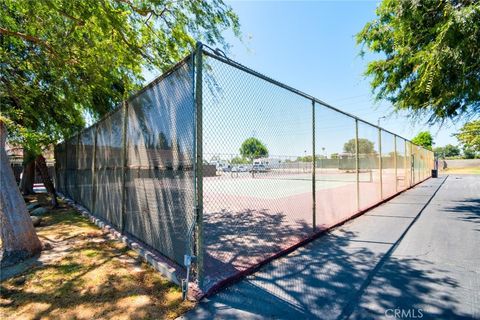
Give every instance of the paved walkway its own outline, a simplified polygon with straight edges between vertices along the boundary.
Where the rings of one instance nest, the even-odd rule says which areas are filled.
[[[254,274],[214,296],[201,302],[197,308],[184,315],[181,319],[304,319],[308,318],[333,319],[480,319],[480,175],[449,175],[427,181],[288,255],[269,264]]]

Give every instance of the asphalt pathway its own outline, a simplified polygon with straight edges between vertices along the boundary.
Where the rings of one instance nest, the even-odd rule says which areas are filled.
[[[378,207],[330,232],[316,240],[284,257],[276,260],[236,284],[201,302],[195,308],[180,319],[396,319],[480,319],[480,175],[451,175],[428,180]]]

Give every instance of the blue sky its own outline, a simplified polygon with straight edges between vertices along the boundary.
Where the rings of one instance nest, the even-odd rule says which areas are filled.
[[[377,123],[379,117],[389,114],[392,109],[387,101],[374,105],[368,79],[362,75],[368,60],[373,58],[372,54],[364,58],[359,56],[360,47],[356,45],[354,35],[369,21],[375,18],[375,11],[378,1],[229,1],[235,12],[239,15],[243,37],[243,44],[228,32],[227,39],[232,45],[229,56],[243,64],[282,82],[314,96],[343,110],[373,123]],[[420,131],[430,130],[435,138],[436,145],[457,144],[456,138],[450,136],[462,125],[449,123],[440,128],[438,126],[430,127],[423,122],[414,122],[401,115],[393,115],[385,119],[381,119],[381,126],[409,139]]]
[[[369,80],[362,75],[369,60],[375,58],[371,54],[364,57],[359,56],[360,47],[356,45],[355,34],[361,30],[365,23],[375,18],[375,11],[378,1],[227,1],[239,16],[243,35],[241,42],[229,31],[225,33],[227,41],[232,47],[228,53],[229,57],[255,70],[322,100],[340,109],[376,124],[380,117],[381,126],[409,140],[421,131],[428,130],[433,134],[436,146],[442,146],[449,143],[457,145],[457,140],[452,135],[463,123],[454,124],[449,122],[441,126],[430,126],[424,121],[414,122],[403,114],[393,114],[389,102],[374,103]],[[146,80],[152,80],[153,74],[146,73]],[[228,150],[239,150],[232,145]],[[232,136],[238,132],[231,132]]]

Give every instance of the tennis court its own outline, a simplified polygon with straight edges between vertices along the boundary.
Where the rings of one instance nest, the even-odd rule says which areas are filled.
[[[269,172],[252,174],[248,172],[236,173],[227,173],[214,177],[204,177],[204,196],[205,270],[206,278],[205,286],[209,287],[221,280],[232,276],[293,245],[317,231],[321,231],[346,219],[357,212],[356,201],[356,174],[319,169],[316,175],[316,193],[317,205],[315,213],[316,229],[313,229],[312,173],[301,173]],[[379,191],[378,186],[378,172],[366,171],[359,174],[362,188],[366,195],[370,195],[368,199],[361,199],[366,203],[374,203]]]
[[[199,45],[197,50],[123,103],[115,110],[96,123],[56,146],[56,183],[59,191],[86,207],[92,214],[108,222],[121,231],[131,235],[171,261],[182,274],[190,274],[189,280],[205,294],[212,290],[323,230],[341,222],[428,178],[433,162],[432,153],[393,133],[344,112],[318,99],[274,80]],[[247,141],[254,141],[254,147],[244,146]]]

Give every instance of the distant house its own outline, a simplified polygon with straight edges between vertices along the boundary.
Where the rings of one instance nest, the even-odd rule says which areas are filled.
[[[16,162],[22,163],[23,159],[24,153],[23,147],[22,147],[18,145],[10,144],[7,142],[5,146],[5,149],[10,161],[13,162],[18,163]],[[43,156],[48,160],[53,160],[54,156],[53,147],[52,145],[51,147],[44,151],[43,152]]]
[[[17,146],[10,144],[7,142],[5,146],[5,148],[7,155],[10,159],[14,158],[18,158],[23,159],[23,148],[19,146]]]

